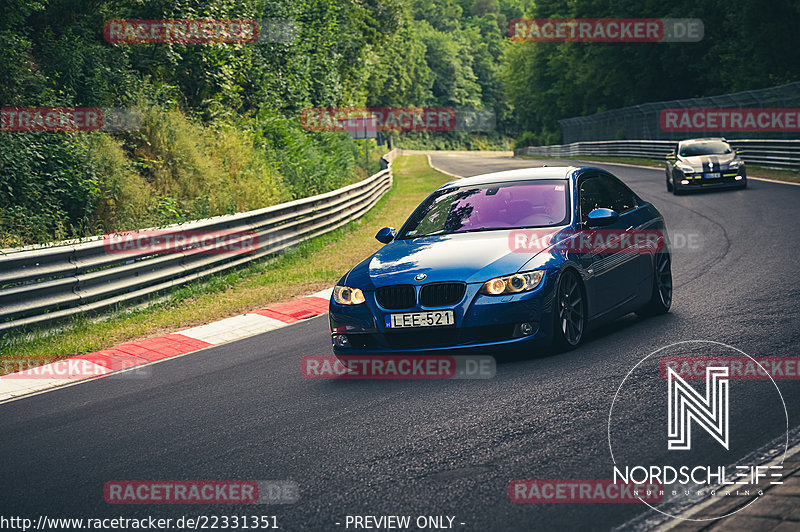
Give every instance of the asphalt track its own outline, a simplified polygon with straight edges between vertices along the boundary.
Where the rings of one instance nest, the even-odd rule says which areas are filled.
[[[610,529],[650,510],[641,504],[512,504],[506,492],[511,479],[598,479],[612,476],[606,429],[609,407],[621,380],[641,358],[668,344],[694,338],[730,344],[751,355],[797,355],[800,342],[797,211],[800,187],[751,180],[749,189],[675,197],[665,191],[663,171],[601,164],[660,209],[672,231],[693,231],[702,235],[702,249],[674,254],[675,291],[671,313],[643,320],[631,314],[596,334],[574,351],[499,364],[495,379],[467,381],[343,381],[305,380],[300,373],[300,357],[330,353],[326,316],[154,365],[149,377],[93,381],[0,405],[0,514],[5,516],[102,517],[229,515],[277,515],[281,529],[343,530],[345,515],[455,515],[456,530]],[[125,479],[292,479],[301,487],[299,503],[279,506],[121,506],[104,503],[104,482]],[[743,454],[781,437],[786,427],[775,421],[775,396],[763,388],[754,389],[739,415],[747,421],[738,433]],[[433,164],[459,176],[537,165],[533,160],[433,155]],[[663,399],[634,401],[616,413],[633,438],[665,431],[653,409],[663,410]],[[779,381],[792,428],[800,423],[800,381]],[[648,449],[655,463],[667,449]]]

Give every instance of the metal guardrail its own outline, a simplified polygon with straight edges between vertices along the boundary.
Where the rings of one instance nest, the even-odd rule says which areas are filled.
[[[162,250],[158,254],[147,248],[114,252],[107,235],[49,245],[0,250],[0,333],[37,326],[83,313],[94,313],[142,299],[205,276],[224,271],[279,252],[312,238],[336,229],[370,210],[393,184],[391,164],[398,151],[393,150],[382,158],[383,170],[360,182],[323,194],[248,212],[222,216],[135,233],[157,232],[163,238],[192,232],[229,235],[231,242],[239,235],[246,236],[254,243],[246,253],[203,254],[192,250]]]
[[[531,146],[515,150],[514,155],[526,155],[554,157],[567,159],[587,155],[637,157],[662,159],[676,147],[677,141],[655,140],[618,140],[616,141],[596,141],[576,142],[562,145],[540,146]],[[742,158],[747,162],[767,167],[800,170],[800,140],[728,139],[734,149],[743,150]]]

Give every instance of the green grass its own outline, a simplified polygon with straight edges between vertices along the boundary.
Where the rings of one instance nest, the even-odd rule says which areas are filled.
[[[747,164],[747,177],[763,178],[787,182],[800,183],[800,171],[785,170],[779,169],[767,168],[757,165]],[[664,161],[655,159],[631,157],[591,156],[578,156],[573,160],[606,163],[610,163],[627,164],[660,168],[664,168]],[[547,160],[553,159],[562,160],[564,158],[527,155],[517,157],[526,159]]]
[[[118,344],[177,331],[265,307],[274,303],[294,299],[332,286],[346,271],[380,247],[374,236],[382,226],[399,227],[422,199],[450,178],[429,168],[425,155],[399,157],[394,163],[394,186],[367,215],[335,231],[309,241],[270,261],[260,261],[242,269],[190,284],[174,291],[165,299],[146,307],[128,311],[117,311],[101,321],[84,317],[73,320],[55,332],[39,331],[24,335],[7,335],[0,340],[0,372],[18,371],[17,361],[30,360],[33,366],[51,362],[58,359],[108,348]]]

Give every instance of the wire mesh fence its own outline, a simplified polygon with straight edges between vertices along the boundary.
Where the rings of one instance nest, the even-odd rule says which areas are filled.
[[[514,155],[544,156],[565,159],[578,159],[582,156],[598,156],[637,157],[653,159],[662,159],[677,147],[674,142],[665,140],[617,140],[615,141],[581,141],[562,145],[532,146],[516,149]],[[771,168],[795,170],[800,170],[800,140],[735,139],[730,142],[734,149],[743,150],[743,158],[746,162]]]
[[[800,108],[800,81],[768,88],[714,96],[656,102],[610,110],[589,116],[568,118],[558,121],[562,128],[564,144],[586,141],[623,140],[641,139],[656,140],[680,140],[685,138],[709,136],[723,136],[729,139],[739,138],[754,139],[800,139],[797,123],[793,129],[784,127],[784,132],[771,127],[742,130],[721,130],[719,126],[705,130],[694,127],[691,132],[681,131],[672,131],[664,127],[662,111],[669,110],[685,110],[689,111],[714,109],[739,110],[756,108],[773,110],[780,109]]]

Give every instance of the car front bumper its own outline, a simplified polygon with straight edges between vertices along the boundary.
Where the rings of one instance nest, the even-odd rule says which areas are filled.
[[[456,351],[462,354],[527,350],[551,343],[553,331],[553,297],[557,275],[548,270],[538,287],[528,292],[502,296],[488,296],[477,293],[482,284],[469,284],[461,302],[451,306],[432,309],[419,306],[401,310],[385,310],[378,305],[373,291],[365,292],[366,302],[360,305],[344,306],[331,302],[329,312],[332,345],[335,355],[373,354],[378,355],[414,354],[431,354]],[[450,309],[454,310],[455,326],[389,329],[385,325],[385,318],[388,314]],[[522,323],[531,324],[531,332],[524,335]],[[346,346],[342,346],[340,335],[347,337]]]
[[[746,181],[746,168],[742,167],[737,170],[727,170],[720,172],[722,177],[716,178],[707,178],[701,173],[686,175],[679,171],[675,185],[684,190],[715,188],[726,188],[741,187]],[[688,183],[683,183],[684,179]]]

